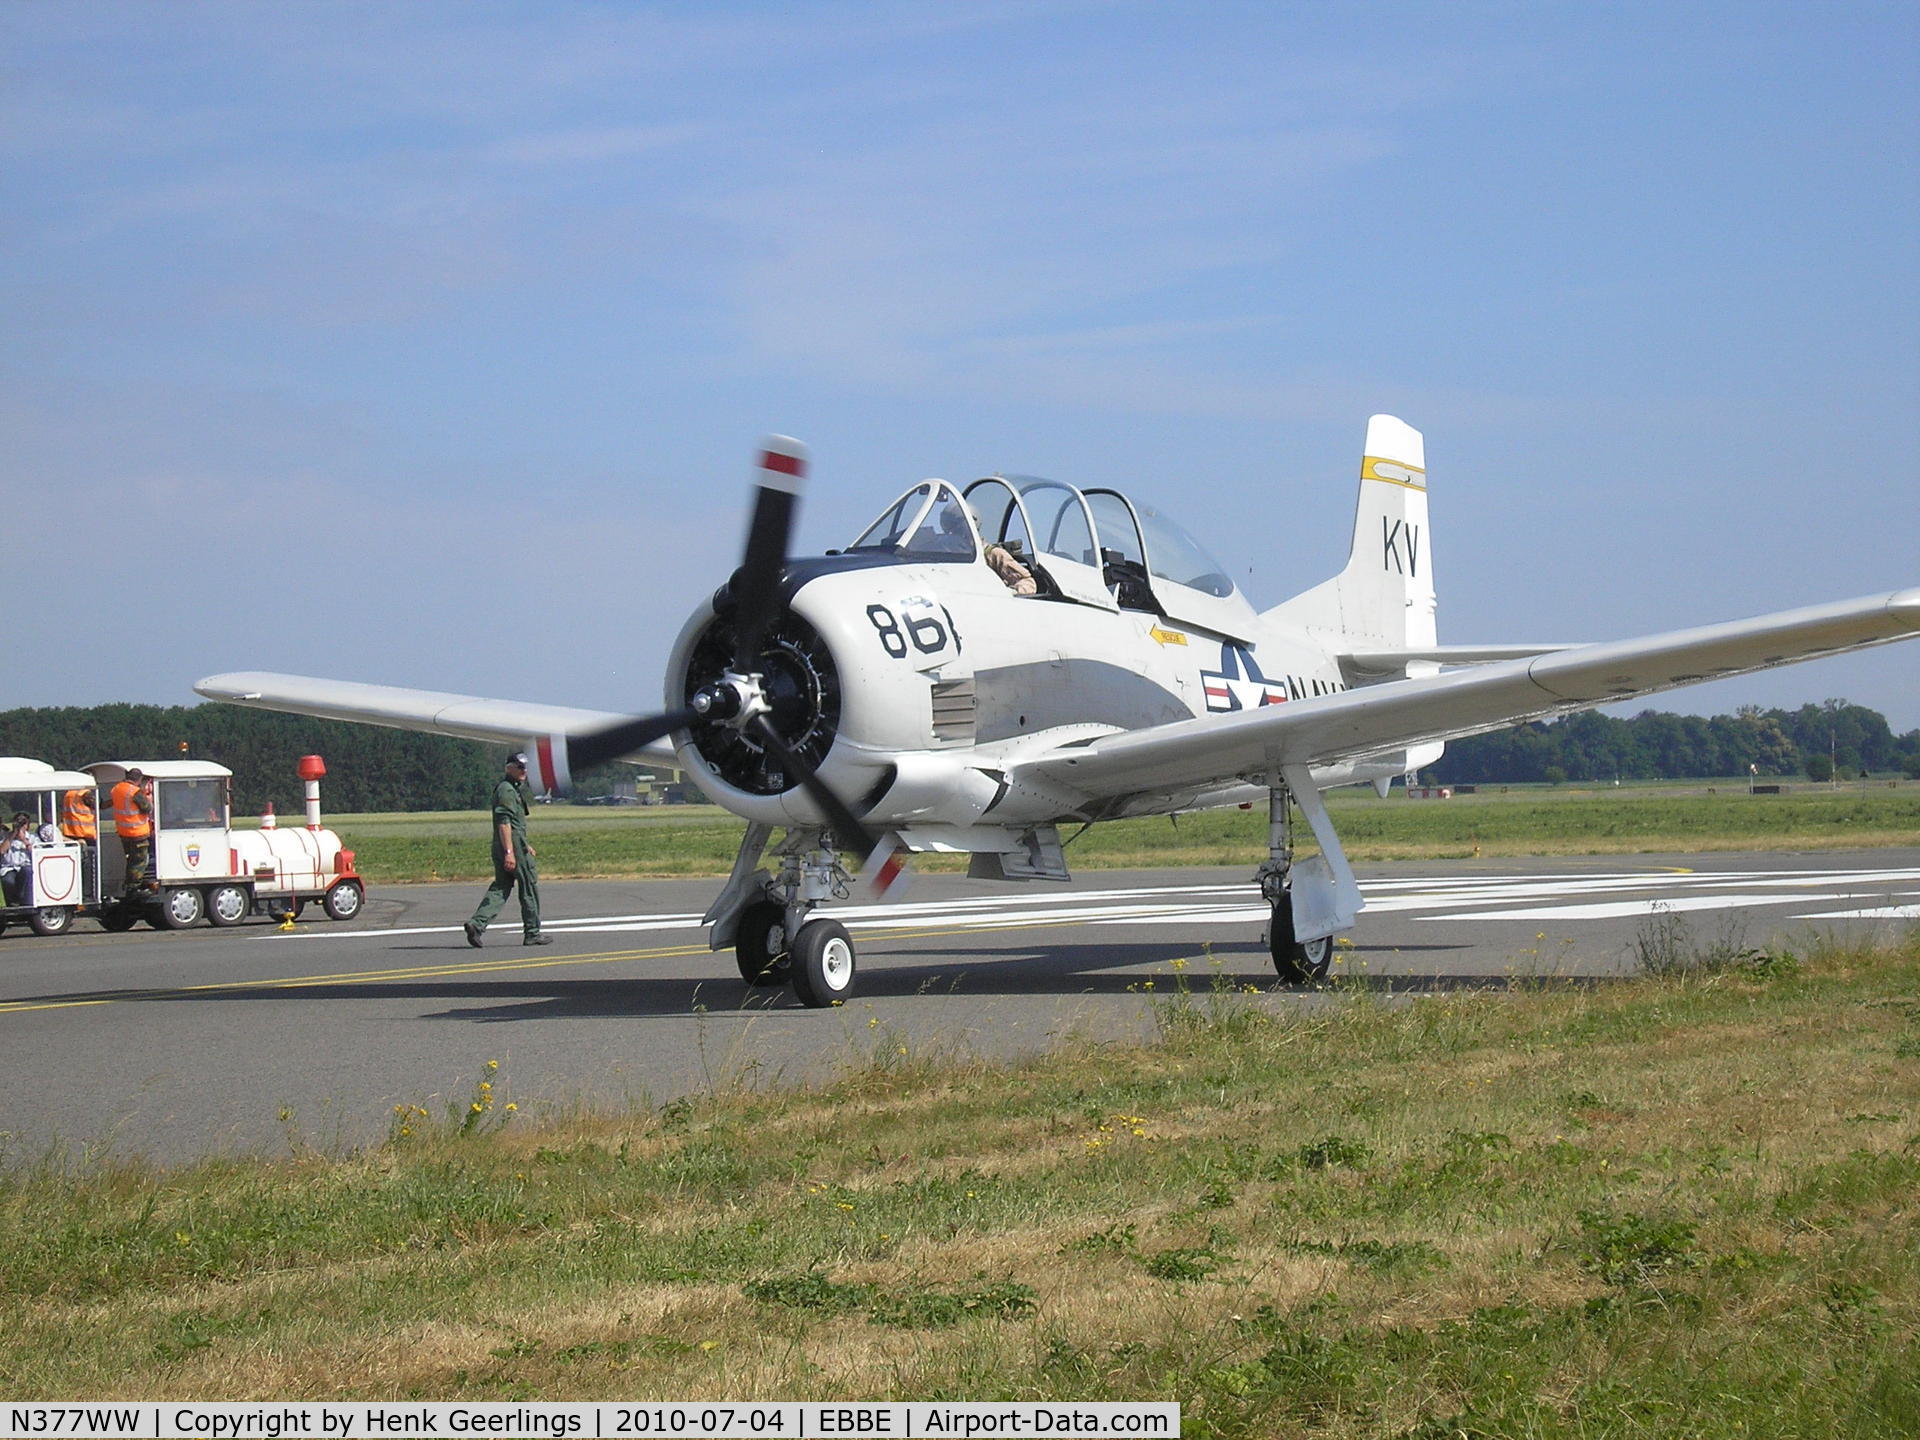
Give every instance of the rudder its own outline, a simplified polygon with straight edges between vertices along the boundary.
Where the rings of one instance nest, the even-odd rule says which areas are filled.
[[[1423,435],[1394,416],[1376,415],[1369,419],[1361,471],[1352,541],[1347,565],[1337,576],[1266,612],[1263,619],[1299,628],[1332,652],[1431,648],[1436,642],[1436,595],[1432,572]]]

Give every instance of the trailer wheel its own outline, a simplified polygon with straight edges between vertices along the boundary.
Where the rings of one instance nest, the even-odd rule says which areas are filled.
[[[326,891],[322,899],[322,905],[328,917],[336,921],[347,921],[353,919],[361,910],[364,893],[358,881],[343,880],[336,883]]]
[[[75,912],[73,907],[57,906],[42,906],[32,911],[28,918],[32,930],[39,936],[55,936],[65,933],[71,926]]]
[[[205,901],[201,891],[188,887],[174,887],[163,891],[155,918],[159,927],[167,929],[185,929],[197,924],[205,915]]]
[[[206,906],[208,917],[212,925],[223,928],[239,924],[247,917],[252,908],[252,900],[243,886],[232,884],[216,886],[208,893]]]

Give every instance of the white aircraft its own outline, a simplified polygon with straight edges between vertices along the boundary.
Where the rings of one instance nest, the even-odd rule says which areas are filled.
[[[1336,935],[1351,928],[1364,903],[1321,798],[1328,787],[1388,780],[1434,762],[1448,739],[1740,673],[1920,635],[1920,588],[1599,645],[1438,645],[1423,436],[1399,420],[1376,415],[1368,426],[1351,552],[1339,575],[1269,610],[1257,611],[1204,549],[1168,517],[1113,490],[998,474],[960,487],[932,478],[909,488],[843,551],[789,560],[786,543],[806,468],[805,447],[781,436],[766,441],[743,566],[687,620],[669,660],[663,714],[644,717],[260,672],[213,675],[195,689],[224,702],[525,746],[547,790],[565,792],[571,768],[620,759],[682,766],[708,795],[749,823],[731,876],[705,917],[714,950],[731,946],[749,984],[791,983],[801,1002],[824,1007],[853,993],[856,954],[844,926],[813,911],[852,892],[848,862],[865,860],[869,884],[884,890],[903,852],[970,852],[972,875],[1021,881],[1068,879],[1059,826],[1267,800],[1269,853],[1254,878],[1272,914],[1265,938],[1281,978],[1298,983],[1325,975]],[[1299,807],[1320,847],[1317,857],[1293,859],[1293,807]],[[1001,575],[1028,571],[1021,595]],[[779,826],[772,870],[760,865]]]

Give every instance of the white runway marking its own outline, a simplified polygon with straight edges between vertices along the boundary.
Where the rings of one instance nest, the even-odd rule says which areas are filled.
[[[1920,920],[1920,905],[1894,905],[1859,909],[1818,912],[1796,917],[1806,919],[1867,919]]]
[[[1442,915],[1435,918],[1453,921],[1523,920],[1531,923],[1561,920],[1596,920],[1674,912],[1726,909],[1757,904],[1756,897],[1749,894],[1662,897],[1497,911]],[[1764,904],[1816,903],[1824,897],[1810,895],[1768,896]]]
[[[1857,870],[1819,868],[1806,870],[1630,870],[1621,872],[1391,878],[1362,885],[1369,901],[1361,917],[1397,913],[1467,923],[1594,921],[1676,912],[1758,907],[1824,907],[1781,918],[1820,920],[1920,918],[1920,904],[1904,903],[1920,880],[1920,868]],[[831,906],[824,913],[871,938],[928,930],[994,930],[1083,926],[1123,927],[1174,923],[1197,928],[1243,928],[1255,935],[1268,916],[1250,881],[968,896],[864,906]],[[549,920],[548,928],[561,935],[685,931],[691,938],[703,935],[698,911],[657,914],[628,913]],[[367,936],[369,931],[302,926],[290,935],[264,934],[259,939],[343,939]],[[382,936],[459,935],[459,926],[426,926],[373,931]],[[512,945],[518,938],[517,918],[508,916],[494,926],[496,945]]]

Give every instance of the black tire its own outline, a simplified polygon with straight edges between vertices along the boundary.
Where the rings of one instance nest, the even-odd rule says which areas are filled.
[[[767,987],[785,985],[791,972],[791,958],[788,951],[784,920],[784,907],[771,900],[751,902],[741,913],[736,931],[735,955],[741,976],[750,986]]]
[[[1270,951],[1278,977],[1286,984],[1308,984],[1323,980],[1329,971],[1334,947],[1332,937],[1324,937],[1303,943],[1294,940],[1294,920],[1289,897],[1272,907],[1268,938]]]
[[[268,911],[269,917],[276,922],[283,923],[290,919],[297,919],[304,909],[304,900],[297,899],[272,901],[272,907]]]
[[[338,921],[350,921],[360,913],[364,899],[364,892],[359,882],[352,880],[343,880],[337,882],[326,891],[322,899],[322,907],[329,918]]]
[[[70,929],[75,913],[74,907],[60,906],[37,907],[28,917],[28,922],[35,934],[42,936],[55,936],[66,933]]]
[[[809,922],[800,929],[793,946],[791,979],[796,997],[809,1008],[823,1008],[844,1002],[852,994],[856,971],[854,946],[845,927],[833,920],[819,919]]]
[[[152,913],[153,922],[160,928],[175,930],[188,928],[200,922],[205,914],[205,898],[200,890],[189,887],[172,887],[162,891],[158,906]]]
[[[114,904],[102,909],[97,916],[103,928],[111,933],[123,933],[130,930],[140,917],[138,912],[133,906],[122,904]]]
[[[240,924],[252,911],[252,898],[244,887],[236,884],[215,886],[206,896],[206,908],[209,921],[213,926],[223,928]]]

